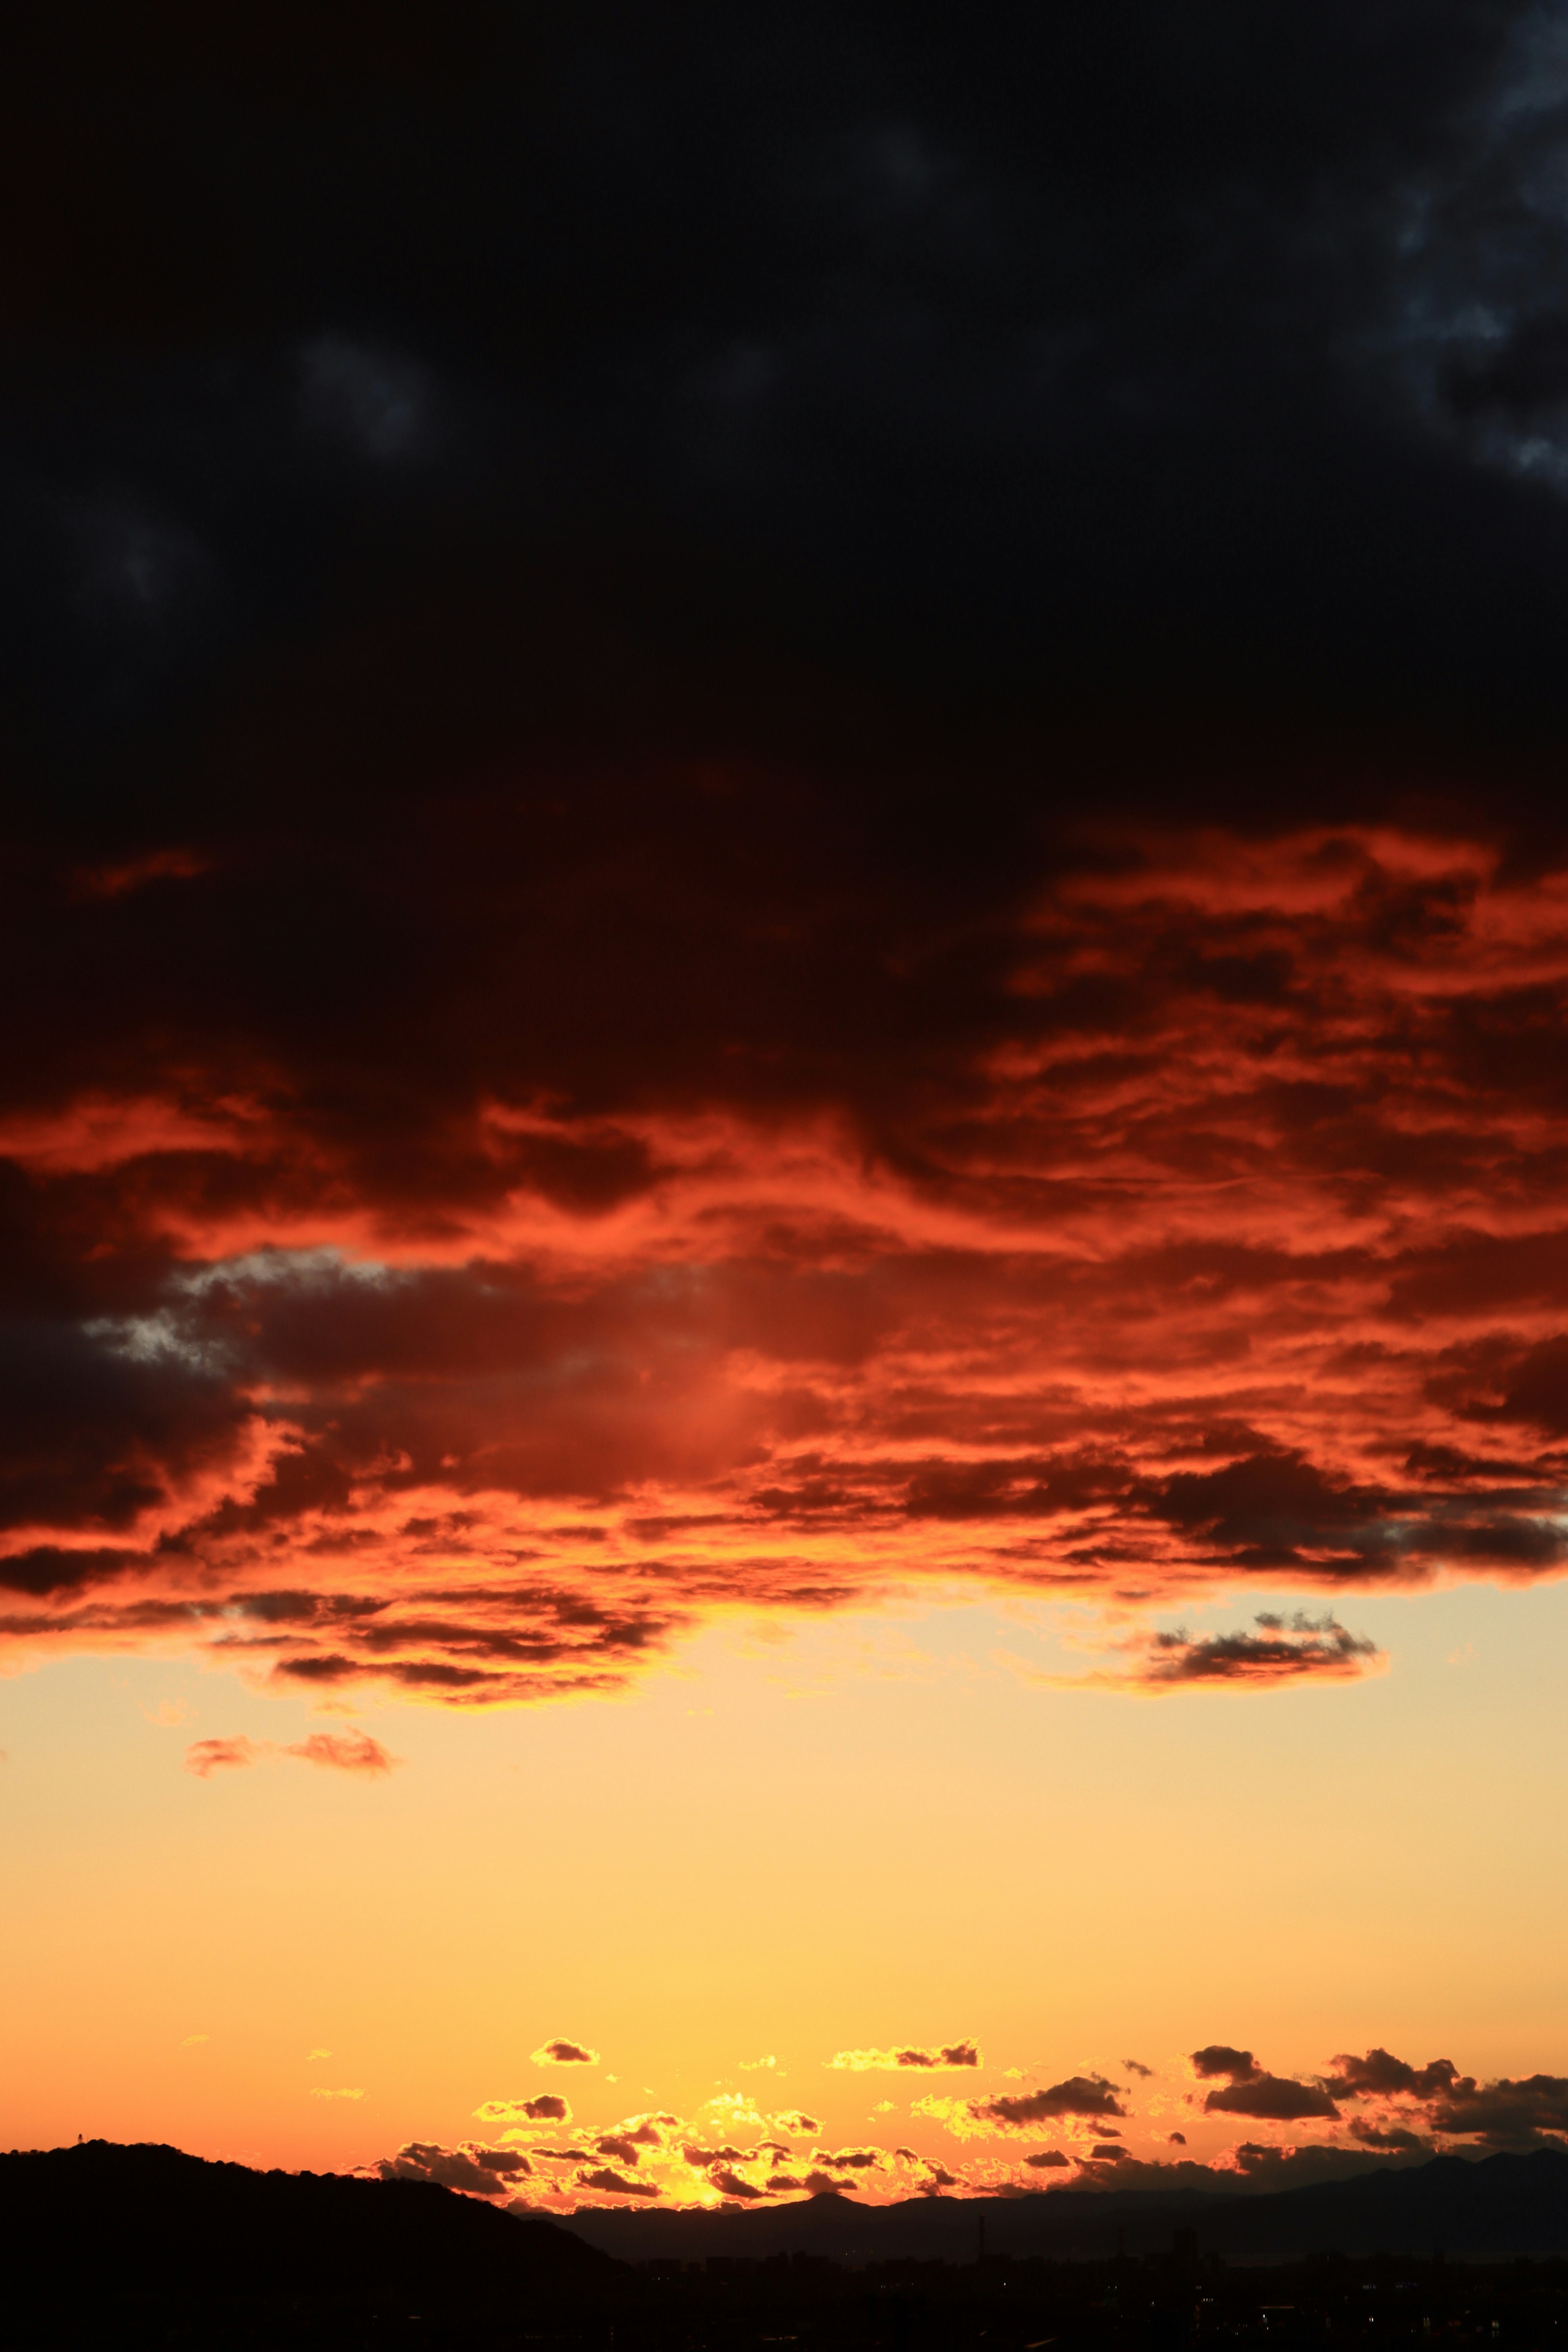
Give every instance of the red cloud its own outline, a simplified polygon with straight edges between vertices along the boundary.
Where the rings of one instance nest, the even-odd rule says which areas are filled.
[[[1537,1578],[1568,1566],[1559,1507],[1568,1425],[1568,1237],[1559,1179],[1568,1125],[1558,1045],[1568,1004],[1564,886],[1552,871],[1513,872],[1486,845],[1385,828],[1058,842],[1053,870],[990,908],[957,976],[906,906],[835,898],[798,874],[769,912],[755,898],[753,844],[671,788],[663,829],[550,837],[494,813],[482,859],[433,824],[372,849],[363,905],[289,843],[52,900],[29,1001],[93,1007],[16,1060],[0,1131],[19,1222],[4,1246],[37,1276],[0,1338],[0,1644],[11,1652],[194,1646],[282,1692],[374,1689],[459,1705],[614,1689],[716,1607],[830,1611],[927,1578],[1163,1602],[1254,1577],[1332,1593],[1458,1574]],[[1217,1635],[1163,1634],[1130,1652],[1109,1679],[1152,1691],[1352,1675],[1378,1660],[1331,1607]],[[412,960],[322,1023],[252,993],[283,888],[321,952],[347,955],[372,907],[462,908],[436,963]],[[656,875],[690,908],[681,960],[650,946]],[[584,921],[620,856],[633,856],[624,931]]]

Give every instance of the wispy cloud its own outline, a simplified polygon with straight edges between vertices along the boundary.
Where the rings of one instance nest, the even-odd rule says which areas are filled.
[[[370,1734],[356,1731],[342,1733],[316,1733],[297,1743],[280,1744],[266,1740],[255,1741],[243,1735],[205,1739],[193,1743],[185,1751],[184,1769],[204,1780],[221,1770],[245,1768],[288,1758],[326,1769],[368,1777],[384,1777],[404,1759],[392,1754]]]

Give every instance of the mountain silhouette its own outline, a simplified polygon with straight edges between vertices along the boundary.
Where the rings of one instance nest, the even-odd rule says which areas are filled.
[[[592,2312],[615,2300],[621,2272],[607,2256],[544,2220],[520,2219],[431,2184],[253,2170],[237,2163],[207,2162],[166,2146],[93,2142],[47,2151],[0,2155],[0,2344],[74,2347],[98,2338],[119,2345],[172,2341],[215,2347],[325,2342],[347,2321],[422,2326],[501,2314],[515,2332],[563,2311]]]
[[[1203,2189],[1103,2191],[1058,2189],[1012,2197],[963,2200],[922,2198],[876,2208],[836,2193],[766,2209],[668,2211],[581,2210],[564,2225],[586,2242],[629,2263],[652,2259],[764,2258],[800,2253],[856,2262],[916,2260],[974,2261],[983,2217],[989,2254],[1087,2260],[1168,2251],[1175,2230],[1195,2231],[1199,2250],[1232,2260],[1292,2260],[1321,2252],[1491,2257],[1568,2253],[1568,2151],[1545,2148],[1525,2155],[1501,2153],[1479,2161],[1452,2156],[1331,2183],[1247,2196]]]

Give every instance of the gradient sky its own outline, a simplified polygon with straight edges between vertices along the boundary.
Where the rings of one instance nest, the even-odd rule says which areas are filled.
[[[149,2138],[283,2165],[378,2165],[525,2204],[1027,2188],[1177,2174],[1240,2188],[1568,2137],[1562,1683],[1568,1642],[1568,13],[1561,5],[1128,1],[969,9],[839,5],[275,10],[25,26],[0,84],[19,226],[4,274],[5,1026],[0,1044],[0,1717],[6,2139]]]

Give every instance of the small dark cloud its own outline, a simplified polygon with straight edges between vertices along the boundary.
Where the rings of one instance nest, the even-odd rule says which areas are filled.
[[[1231,2114],[1259,2120],[1293,2121],[1311,2117],[1336,2118],[1338,2110],[1331,2095],[1313,2085],[1264,2073],[1209,2093],[1204,2101],[1205,2112]]]
[[[1288,1618],[1261,1612],[1254,1621],[1258,1630],[1194,1637],[1184,1629],[1151,1635],[1141,1665],[1123,1677],[1128,1685],[1157,1690],[1195,1685],[1263,1686],[1311,1678],[1348,1679],[1363,1674],[1384,1655],[1373,1640],[1350,1633],[1330,1612],[1318,1616],[1299,1611]]]
[[[1369,2096],[1427,2098],[1444,2093],[1459,2079],[1452,2062],[1439,2058],[1418,2069],[1378,2046],[1359,2056],[1342,2053],[1334,2058],[1331,2074],[1325,2080],[1337,2096],[1354,2098]]]
[[[1262,2119],[1288,2121],[1317,2116],[1333,2118],[1338,2112],[1334,2100],[1324,2088],[1287,2078],[1277,2078],[1262,2069],[1250,2051],[1215,2043],[1192,2053],[1190,2062],[1200,2079],[1227,2078],[1226,2087],[1208,2093],[1204,2103],[1205,2112],[1226,2113]]]
[[[1395,2126],[1381,2127],[1356,2116],[1349,2124],[1350,2136],[1362,2146],[1379,2150],[1432,2153],[1434,2147],[1431,2140],[1406,2127]]]
[[[531,2170],[527,2159],[513,2152],[466,2147],[447,2149],[433,2144],[409,2143],[393,2158],[381,2160],[376,2168],[383,2179],[421,2180],[487,2198],[504,2196],[516,2178]]]
[[[655,2198],[663,2193],[658,2184],[645,2179],[627,2179],[607,2166],[582,2171],[577,2177],[579,2186],[606,2194],[636,2198]]]
[[[531,2053],[531,2063],[542,2065],[577,2064],[595,2066],[600,2063],[599,2054],[586,2046],[563,2038],[556,2038],[546,2042]]]
[[[1190,2053],[1190,2063],[1199,2077],[1204,2079],[1226,2078],[1235,2083],[1256,2079],[1261,2072],[1251,2052],[1228,2045],[1212,2043]]]
[[[1029,2154],[1024,2160],[1029,2168],[1037,2169],[1061,2168],[1068,2167],[1070,2160],[1063,2152],[1056,2149],[1048,2149]]]
[[[1528,2078],[1479,2084],[1474,2078],[1461,2077],[1449,2084],[1426,2107],[1428,2126],[1438,2132],[1483,2139],[1489,2146],[1503,2148],[1539,2145],[1542,2136],[1568,2135],[1568,2078],[1539,2073]]]
[[[834,2069],[850,2071],[929,2071],[973,2069],[983,2065],[983,2057],[973,2042],[965,2040],[952,2044],[931,2047],[905,2046],[885,2049],[852,2049],[837,2052],[827,2063]]]
[[[719,2189],[727,2197],[743,2201],[754,2201],[778,2192],[776,2181],[772,2179],[765,2189],[748,2181],[730,2166],[718,2166],[710,2173],[709,2178],[711,2185]]]
[[[985,2100],[969,2103],[969,2113],[978,2120],[994,2123],[1006,2129],[1026,2129],[1030,2124],[1068,2116],[1125,2116],[1128,2113],[1110,2081],[1101,2076],[1074,2076],[1039,2091],[1015,2095],[1000,2095]]]

